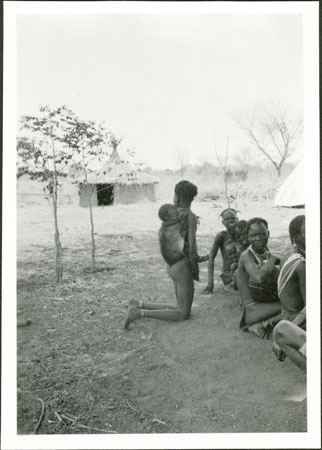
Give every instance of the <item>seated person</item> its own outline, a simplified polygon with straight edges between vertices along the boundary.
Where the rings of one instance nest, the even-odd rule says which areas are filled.
[[[278,360],[283,361],[287,355],[298,367],[305,371],[306,369],[306,331],[306,312],[305,265],[305,215],[299,215],[290,222],[289,230],[291,241],[294,246],[294,250],[288,254],[282,259],[280,273],[278,279],[278,291],[282,307],[282,314],[283,320],[274,329],[274,341],[273,350]]]
[[[281,302],[282,314],[282,318],[292,322],[299,312],[305,307],[306,301],[305,262],[305,215],[299,215],[290,222],[289,229],[290,238],[293,245],[294,249],[290,252],[281,260],[280,271],[278,279],[278,294]]]
[[[202,294],[209,294],[213,292],[214,284],[214,273],[215,259],[217,255],[219,249],[220,249],[223,262],[223,265],[221,277],[224,284],[228,284],[232,281],[230,273],[230,261],[226,253],[225,244],[233,241],[235,228],[237,221],[237,214],[235,210],[231,208],[226,208],[220,215],[222,218],[222,222],[226,229],[218,233],[215,237],[213,245],[209,255],[208,268],[208,283],[206,287],[202,292]]]
[[[247,249],[249,245],[247,237],[247,221],[245,220],[238,220],[237,224],[236,224],[234,236],[234,241],[237,245],[238,249],[238,258],[240,257],[241,253]]]
[[[238,290],[244,310],[240,324],[240,328],[246,331],[252,332],[262,338],[267,337],[267,334],[281,318],[281,306],[277,292],[277,283],[279,258],[270,253],[267,246],[269,235],[267,220],[255,217],[247,222],[247,238],[250,245],[241,255],[239,261],[236,276]]]
[[[303,310],[292,322],[285,320],[279,322],[274,329],[273,333],[274,341],[273,350],[276,356],[279,361],[284,361],[286,357],[287,357],[302,370],[306,372],[306,331],[301,328],[303,321],[305,321],[305,315]]]

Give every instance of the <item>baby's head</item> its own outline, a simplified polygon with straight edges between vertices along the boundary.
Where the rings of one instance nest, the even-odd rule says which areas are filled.
[[[175,206],[171,204],[165,204],[161,206],[158,213],[159,217],[163,222],[167,222],[178,219],[179,217],[179,211],[176,206]]]
[[[239,220],[236,225],[235,230],[235,238],[242,248],[242,249],[246,249],[248,247],[247,230],[247,221],[243,220]]]

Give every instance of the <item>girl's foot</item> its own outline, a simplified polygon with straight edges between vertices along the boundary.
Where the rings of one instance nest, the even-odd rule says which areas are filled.
[[[124,323],[124,329],[126,329],[130,323],[138,319],[142,316],[141,314],[141,310],[138,309],[133,306],[129,306]]]

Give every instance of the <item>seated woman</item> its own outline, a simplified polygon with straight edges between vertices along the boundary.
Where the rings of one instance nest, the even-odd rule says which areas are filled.
[[[247,331],[252,332],[262,338],[267,337],[267,334],[281,318],[281,306],[277,292],[277,282],[279,258],[270,253],[267,246],[269,235],[267,220],[255,217],[247,222],[247,238],[250,245],[241,255],[239,260],[238,267],[236,274],[237,285],[243,308],[243,314],[240,324],[240,328]]]
[[[273,350],[278,360],[283,361],[287,355],[298,367],[305,371],[306,369],[306,330],[306,318],[305,259],[305,215],[299,215],[290,222],[289,229],[290,236],[294,249],[282,259],[280,273],[278,279],[278,291],[282,307],[282,314],[283,320],[274,328],[274,341]]]
[[[282,310],[282,318],[292,322],[299,312],[305,307],[306,301],[306,286],[305,241],[305,215],[299,215],[290,222],[289,229],[290,238],[294,248],[281,260],[280,271],[278,279],[278,294],[281,302]]]

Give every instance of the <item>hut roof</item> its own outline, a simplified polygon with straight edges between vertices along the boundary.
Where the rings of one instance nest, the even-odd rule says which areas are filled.
[[[159,182],[159,179],[153,176],[141,171],[137,170],[133,168],[127,163],[118,163],[108,162],[101,169],[89,171],[89,173],[87,178],[88,184],[155,184]],[[84,178],[82,174],[81,174],[74,179],[79,183],[83,182]]]

